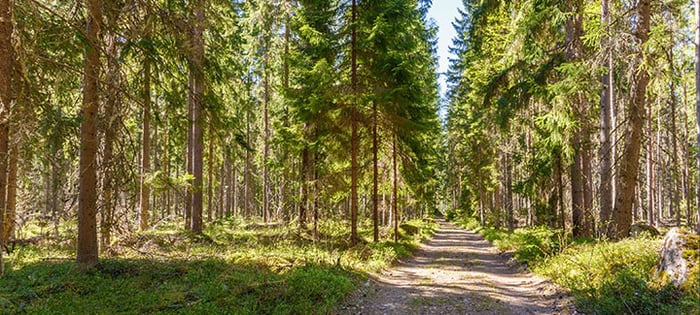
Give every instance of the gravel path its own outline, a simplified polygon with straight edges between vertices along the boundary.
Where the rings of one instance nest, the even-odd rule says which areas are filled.
[[[465,230],[443,220],[438,220],[441,226],[431,241],[424,245],[410,258],[374,277],[351,298],[347,306],[340,310],[341,314],[538,314],[575,314],[566,295],[545,280],[520,270],[517,264],[509,263],[509,258],[503,255],[479,234]]]

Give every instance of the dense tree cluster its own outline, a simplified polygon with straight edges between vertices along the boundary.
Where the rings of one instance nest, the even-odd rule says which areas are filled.
[[[434,30],[425,20],[430,1],[404,0],[378,1],[303,0],[195,1],[55,1],[7,0],[0,2],[0,218],[4,218],[3,240],[22,237],[24,224],[37,223],[53,236],[77,237],[77,259],[83,266],[95,265],[99,251],[106,251],[119,236],[174,221],[197,234],[210,221],[232,216],[272,221],[296,221],[304,231],[321,217],[347,218],[354,231],[352,242],[356,242],[358,221],[374,219],[375,241],[379,238],[378,228],[434,209],[437,199],[436,155],[439,151],[440,125],[437,116],[437,82],[433,52]]]
[[[547,1],[464,0],[464,9],[454,24],[458,34],[451,47],[455,56],[449,74],[450,89],[447,122],[446,194],[450,207],[479,215],[482,222],[509,227],[542,224],[569,230],[576,236],[626,237],[633,222],[645,221],[649,225],[695,226],[698,221],[698,186],[693,108],[695,104],[694,35],[695,22],[691,1]]]

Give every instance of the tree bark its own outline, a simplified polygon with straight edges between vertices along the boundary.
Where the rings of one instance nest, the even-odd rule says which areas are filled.
[[[208,181],[207,188],[207,220],[210,222],[213,218],[214,197],[213,194],[214,178],[213,174],[214,164],[214,139],[213,124],[210,118],[209,123],[209,128],[208,151],[207,170],[208,174],[207,181]]]
[[[695,67],[696,75],[695,73],[696,96],[696,119],[697,141],[697,149],[700,150],[700,0],[695,0],[695,20],[696,24],[695,31]],[[697,221],[696,232],[700,235],[700,184],[696,182],[696,191]],[[697,156],[698,169],[700,173],[700,153]]]
[[[605,62],[607,69],[606,73],[602,77],[602,82],[600,106],[600,148],[599,152],[600,160],[600,186],[599,190],[600,196],[600,230],[601,234],[607,234],[614,200],[612,179],[613,169],[612,156],[613,152],[612,148],[613,144],[611,137],[612,126],[611,122],[614,86],[613,85],[613,62],[609,39],[606,35],[603,40],[603,49],[605,53]],[[602,0],[602,21],[609,34],[610,16],[609,0]]]
[[[4,218],[4,222],[2,240],[7,241],[14,233],[15,223],[16,219],[17,191],[18,146],[15,143],[9,146],[9,162],[7,180],[6,210]]]
[[[192,157],[193,185],[191,219],[191,231],[198,234],[202,232],[203,192],[203,141],[202,124],[204,123],[203,110],[203,103],[204,77],[203,68],[204,46],[203,33],[205,20],[204,19],[204,12],[205,0],[198,0],[194,9],[193,44],[191,71],[193,86],[189,87],[193,94],[191,100],[193,101],[192,122],[192,130],[193,146]]]
[[[350,207],[351,217],[351,244],[356,245],[359,240],[357,229],[358,213],[358,194],[357,190],[358,182],[358,158],[359,152],[358,117],[357,109],[358,101],[357,53],[357,29],[356,25],[357,19],[357,0],[352,0],[352,22],[351,26],[352,30],[351,39],[351,80],[353,99],[352,103],[351,132],[351,203]]]
[[[270,184],[268,163],[270,152],[270,146],[269,141],[270,137],[269,114],[269,106],[271,95],[269,73],[269,62],[268,57],[269,51],[265,52],[263,71],[264,71],[263,78],[264,91],[263,110],[263,120],[264,124],[263,137],[263,158],[262,162],[263,170],[262,212],[263,222],[267,223],[269,219],[270,188]]]
[[[589,183],[590,161],[588,151],[589,140],[588,127],[588,120],[586,116],[588,111],[588,102],[582,93],[578,93],[574,98],[577,103],[573,104],[574,112],[579,123],[579,127],[574,131],[573,141],[574,151],[573,163],[571,167],[572,222],[572,232],[575,237],[582,236],[590,236],[589,224],[590,220],[589,216],[590,210]],[[566,61],[572,63],[580,62],[582,60],[583,46],[581,38],[583,35],[583,30],[582,9],[583,5],[581,1],[569,1],[569,10],[572,14],[567,23],[566,28]]]
[[[610,237],[618,239],[628,237],[632,219],[632,210],[637,182],[641,144],[645,117],[644,109],[647,87],[650,78],[648,73],[643,67],[643,48],[649,38],[650,24],[650,0],[640,0],[638,4],[638,21],[636,35],[640,42],[638,60],[640,67],[636,72],[634,80],[635,84],[633,98],[628,107],[628,124],[626,130],[625,144],[622,158],[618,172],[617,190],[618,194],[613,213],[614,231]]]
[[[680,177],[680,173],[678,155],[677,126],[676,121],[677,109],[677,101],[675,76],[674,55],[673,46],[675,43],[673,36],[673,29],[670,33],[671,41],[670,39],[671,45],[666,53],[669,64],[670,76],[670,119],[671,124],[670,129],[672,150],[671,165],[671,203],[671,209],[674,214],[675,212],[676,226],[680,227],[681,223],[681,211],[679,203],[680,201],[678,181]]]
[[[119,85],[120,65],[115,59],[119,52],[117,41],[117,35],[114,33],[110,33],[107,38],[107,53],[108,55],[106,81],[108,86],[112,87],[107,95],[104,107],[104,114],[105,120],[101,132],[103,133],[104,139],[100,169],[101,171],[101,184],[100,217],[101,247],[103,251],[111,242],[111,233],[113,224],[115,186],[114,173],[114,143],[119,119],[116,113],[120,96],[116,87]]]
[[[13,73],[13,51],[11,39],[13,28],[13,24],[12,9],[14,4],[12,0],[0,0],[0,238],[4,235],[3,229],[5,212],[7,207],[5,194],[7,186],[6,182],[8,156],[9,128],[10,111],[12,100],[12,84],[11,80]],[[5,240],[4,236],[0,241],[0,277],[4,271],[4,263],[2,249]]]
[[[98,0],[87,0],[87,21],[86,38],[88,42],[85,49],[85,62],[81,129],[80,135],[79,188],[77,257],[77,263],[83,268],[91,268],[98,262],[98,250],[96,220],[97,180],[96,167],[97,139],[96,127],[99,98],[100,56],[99,41],[99,35],[102,16],[101,5]],[[0,153],[3,147],[0,143]],[[2,167],[0,167],[0,173],[2,173]]]
[[[12,82],[13,72],[13,48],[11,38],[13,30],[13,23],[12,10],[14,5],[12,0],[0,0],[0,277],[4,272],[4,263],[2,245],[4,245],[8,234],[5,227],[5,216],[8,209],[8,202],[6,202],[6,192],[8,184],[7,175],[9,151],[9,136],[10,112],[13,99]]]
[[[372,194],[373,198],[373,207],[372,211],[373,219],[373,240],[375,243],[379,241],[379,234],[378,191],[378,178],[379,174],[378,165],[378,122],[377,103],[376,100],[373,104],[373,128],[372,132],[373,142],[372,148],[373,154],[373,190]]]
[[[139,202],[140,214],[140,231],[146,231],[149,227],[149,217],[150,207],[149,203],[150,191],[148,184],[146,182],[146,177],[150,170],[150,124],[151,90],[151,63],[150,56],[145,56],[143,67],[143,97],[142,128],[142,150],[141,155],[140,198]]]
[[[655,227],[655,219],[654,215],[655,211],[654,185],[655,181],[654,156],[654,141],[652,123],[651,116],[652,118],[652,104],[650,101],[647,107],[647,120],[646,124],[647,134],[649,135],[647,145],[646,171],[647,181],[647,214],[648,224]]]
[[[393,219],[394,229],[394,241],[398,243],[398,224],[399,220],[398,203],[398,181],[397,162],[396,139],[397,135],[394,135],[392,141],[392,157],[393,177],[392,200]]]

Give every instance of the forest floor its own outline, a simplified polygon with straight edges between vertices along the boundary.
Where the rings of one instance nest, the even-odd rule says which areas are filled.
[[[439,218],[440,228],[431,240],[420,247],[413,256],[399,263],[395,266],[371,277],[369,281],[349,299],[348,305],[340,309],[340,314],[576,314],[575,309],[568,296],[548,281],[525,271],[522,265],[511,261],[509,255],[502,254],[479,234],[465,230]]]

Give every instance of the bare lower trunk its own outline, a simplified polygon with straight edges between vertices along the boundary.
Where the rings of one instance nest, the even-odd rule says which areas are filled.
[[[191,88],[193,95],[192,131],[193,145],[192,159],[193,163],[192,169],[193,173],[193,184],[191,222],[191,230],[195,233],[202,233],[203,195],[203,136],[202,125],[204,124],[203,107],[204,74],[203,72],[204,42],[203,38],[204,24],[204,0],[197,0],[194,12],[195,24],[193,28],[193,55],[191,68],[194,84]]]
[[[149,227],[149,220],[150,204],[149,206],[150,190],[148,185],[146,182],[146,178],[150,170],[150,118],[151,96],[151,89],[150,85],[151,79],[151,65],[150,56],[144,57],[143,90],[142,135],[141,169],[139,202],[140,204],[140,217],[140,230],[145,232]]]
[[[359,239],[357,230],[358,210],[358,194],[357,190],[358,182],[358,161],[359,150],[358,117],[357,109],[358,103],[357,90],[358,86],[357,67],[357,37],[356,33],[357,9],[357,0],[352,0],[352,5],[351,9],[352,13],[351,57],[352,61],[351,71],[352,91],[354,97],[352,105],[351,130],[351,198],[350,202],[351,230],[351,244],[354,245],[358,243]]]
[[[379,239],[379,228],[378,193],[378,178],[379,174],[378,165],[378,126],[377,107],[377,103],[373,101],[373,131],[372,129],[373,144],[372,148],[373,154],[373,187],[372,194],[373,202],[372,206],[373,224],[373,241],[378,243]]]
[[[617,190],[618,194],[613,213],[614,231],[612,238],[623,238],[628,236],[632,218],[632,211],[638,174],[639,160],[644,122],[644,107],[649,76],[648,72],[644,69],[639,69],[636,73],[635,78],[634,97],[629,106],[627,117],[629,121],[627,126],[624,150],[618,173]],[[650,0],[640,0],[638,4],[638,22],[636,35],[642,47],[648,42],[650,26]],[[640,58],[639,64],[644,64],[642,53],[636,58]]]
[[[17,179],[18,157],[18,146],[14,144],[9,147],[10,153],[7,180],[6,210],[4,218],[4,222],[2,240],[6,241],[12,237],[14,233],[16,217],[17,193]]]
[[[97,136],[96,129],[99,98],[100,57],[99,40],[100,22],[102,18],[101,6],[98,0],[87,0],[88,11],[86,37],[87,41],[85,57],[85,70],[83,90],[82,119],[80,136],[79,189],[77,258],[77,263],[84,268],[89,268],[95,265],[98,259],[98,250],[96,220],[97,175],[96,170]]]
[[[700,149],[700,0],[695,0],[695,20],[696,24],[695,33],[695,67],[696,75],[695,79],[696,91],[696,124],[697,138],[696,149]],[[700,184],[696,183],[696,192],[697,224],[696,230],[700,235]],[[697,156],[698,169],[700,173],[700,153]]]
[[[611,120],[613,99],[613,65],[612,54],[609,47],[610,41],[606,37],[603,42],[603,48],[606,53],[606,64],[607,70],[602,78],[602,82],[600,106],[600,148],[599,152],[600,160],[600,186],[599,190],[600,196],[600,230],[601,234],[607,234],[607,231],[613,206],[613,165],[612,160],[613,156],[612,124]],[[609,29],[610,19],[609,0],[602,0],[602,21],[605,27]]]
[[[394,135],[392,143],[392,154],[393,176],[393,180],[392,203],[392,208],[394,215],[394,241],[398,243],[398,229],[399,215],[397,202],[398,196],[398,181],[397,162],[396,139],[397,135]]]

